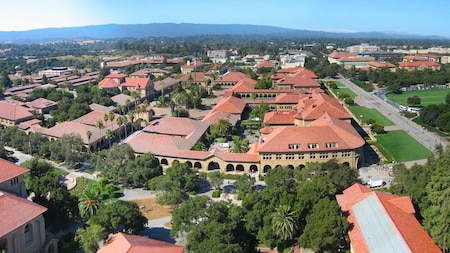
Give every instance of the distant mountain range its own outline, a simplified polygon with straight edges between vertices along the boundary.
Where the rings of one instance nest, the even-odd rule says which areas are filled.
[[[271,26],[228,24],[193,24],[183,23],[179,24],[169,23],[154,23],[150,24],[119,25],[115,24],[63,28],[50,28],[22,31],[0,32],[0,42],[13,43],[35,43],[65,40],[106,39],[156,37],[180,37],[202,35],[230,35],[265,36],[297,38],[369,38],[392,39],[396,38],[401,39],[439,39],[448,40],[449,38],[434,36],[427,36],[403,34],[394,33],[372,32],[345,33],[290,29]]]

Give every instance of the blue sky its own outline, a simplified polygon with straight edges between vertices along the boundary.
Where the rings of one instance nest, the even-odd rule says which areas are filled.
[[[0,20],[0,31],[17,31],[51,27],[64,27],[107,24],[185,23],[222,24],[245,24],[266,25],[298,29],[329,31],[342,31],[353,32],[372,31],[406,33],[424,35],[437,35],[450,37],[450,19],[448,18],[450,7],[450,1],[446,0],[309,0],[181,0],[35,0],[0,0],[2,8],[2,16]]]

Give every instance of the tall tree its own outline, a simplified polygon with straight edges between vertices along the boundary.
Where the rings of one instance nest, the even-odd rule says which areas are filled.
[[[286,244],[289,240],[293,238],[297,227],[297,221],[296,223],[295,213],[292,211],[290,206],[286,205],[279,205],[275,210],[275,211],[272,215],[272,228],[275,234],[280,237],[283,243],[278,248],[279,252],[283,252],[284,248],[286,248]]]
[[[80,195],[78,204],[80,215],[86,220],[88,220],[91,216],[95,215],[96,212],[100,207],[102,199],[100,194],[98,192],[91,190],[86,190]]]
[[[101,241],[106,239],[108,234],[105,228],[98,224],[93,224],[77,229],[76,237],[75,238],[80,244],[83,249],[86,253],[96,253],[99,248],[99,244]]]

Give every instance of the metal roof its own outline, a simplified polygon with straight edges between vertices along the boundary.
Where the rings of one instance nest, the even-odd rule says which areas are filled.
[[[411,252],[410,248],[409,248],[398,230],[382,205],[375,195],[371,195],[352,207],[352,209],[365,241],[366,245],[370,253],[396,253]]]

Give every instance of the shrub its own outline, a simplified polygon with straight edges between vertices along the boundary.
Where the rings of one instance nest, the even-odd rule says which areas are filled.
[[[239,192],[238,195],[238,200],[243,200],[243,199],[245,196],[244,192]]]
[[[219,198],[220,196],[220,191],[216,190],[218,191],[213,191],[212,194],[212,198]]]

